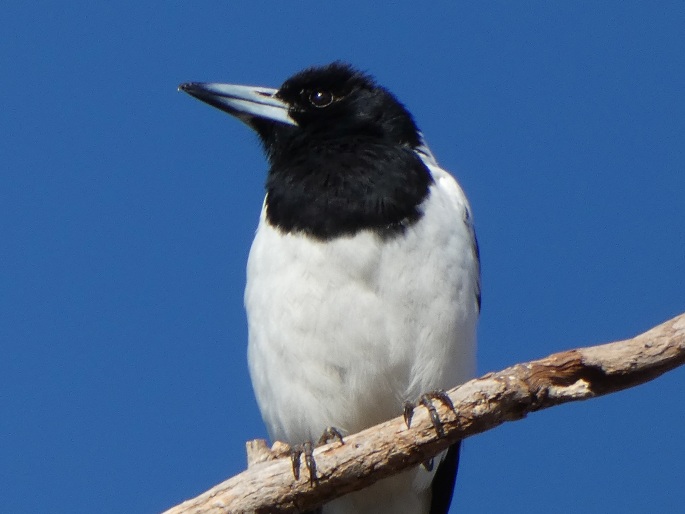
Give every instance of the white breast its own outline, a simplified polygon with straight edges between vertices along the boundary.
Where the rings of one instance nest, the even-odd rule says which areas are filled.
[[[401,414],[403,402],[431,390],[449,388],[472,377],[474,373],[477,308],[475,294],[479,274],[467,201],[456,181],[442,169],[430,165],[435,182],[422,206],[423,217],[399,236],[384,239],[370,231],[321,243],[301,234],[284,234],[267,223],[264,211],[249,256],[245,297],[249,328],[248,360],[255,393],[271,439],[294,443],[317,439],[326,426],[334,426],[349,434]],[[377,496],[387,482],[409,492],[426,489],[432,475],[418,470],[393,481],[377,483]],[[361,504],[351,510],[344,501],[327,507],[326,512],[366,512]],[[398,497],[397,511],[418,512],[422,511]],[[427,495],[413,493],[414,501],[426,502]],[[390,487],[388,498],[397,494],[397,487]]]

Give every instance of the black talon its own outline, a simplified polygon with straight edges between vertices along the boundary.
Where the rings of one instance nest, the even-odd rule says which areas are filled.
[[[439,400],[442,404],[449,408],[451,411],[456,412],[453,403],[451,399],[444,390],[435,390],[437,391],[432,391],[423,395],[430,398]]]
[[[304,453],[304,460],[306,468],[309,472],[311,485],[316,485],[318,479],[316,462],[313,456],[314,446],[311,441],[306,441],[301,444],[293,445],[290,450],[292,469],[295,480],[299,480],[300,476],[301,457]],[[321,446],[337,439],[342,444],[344,444],[342,433],[336,427],[327,427],[324,431],[317,443],[316,447]]]
[[[337,440],[342,444],[344,444],[342,433],[336,428],[330,426],[325,429],[317,443],[317,447],[324,445]]]
[[[310,476],[310,483],[313,487],[318,479],[315,459],[313,457],[313,446],[311,441],[306,441],[303,445],[303,451],[305,458],[305,464],[309,472]]]
[[[433,469],[434,463],[434,459],[432,458],[428,460],[423,462],[422,465],[426,470],[426,471],[431,472]]]
[[[444,433],[443,424],[435,407],[432,400],[437,400],[454,412],[455,410],[453,403],[445,391],[441,390],[435,390],[422,395],[417,403],[423,405],[428,411],[430,415],[432,423],[439,437],[444,437]],[[411,422],[416,404],[405,400],[404,405],[404,412],[403,412],[405,424],[410,428]]]
[[[405,423],[408,429],[411,427],[411,422],[413,417],[415,405],[412,402],[406,401],[404,403],[404,409],[403,414]]]
[[[295,480],[299,480],[300,474],[300,457],[304,450],[304,446],[299,444],[291,447],[290,451],[290,455],[291,459],[292,469]]]
[[[316,472],[316,464],[313,455],[313,446],[310,440],[306,442],[292,446],[290,452],[293,474],[296,480],[299,480],[300,476],[301,457],[304,453],[304,459],[305,465],[310,475],[310,481],[313,486],[317,479]]]
[[[444,437],[444,432],[443,425],[436,408],[433,404],[430,396],[426,395],[422,395],[420,399],[420,403],[427,409],[429,413],[434,427],[439,437]]]

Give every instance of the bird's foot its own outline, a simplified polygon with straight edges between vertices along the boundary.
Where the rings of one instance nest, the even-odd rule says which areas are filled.
[[[337,428],[329,426],[323,432],[317,443],[316,447],[322,446],[329,443],[338,440],[342,445],[344,442],[342,434]]]
[[[454,406],[450,398],[444,390],[434,390],[420,396],[417,402],[404,401],[404,416],[405,424],[410,428],[414,410],[419,405],[423,405],[428,411],[433,425],[439,437],[444,437],[444,431],[443,424],[433,403],[433,400],[437,400],[454,412]]]
[[[299,481],[300,475],[300,459],[303,454],[304,456],[305,465],[309,472],[311,485],[315,485],[317,478],[316,463],[313,457],[313,445],[311,441],[306,441],[306,442],[292,446],[290,452],[293,474],[295,479]]]
[[[315,447],[311,441],[305,441],[304,443],[295,445],[291,447],[290,454],[293,474],[296,480],[299,480],[300,476],[301,456],[304,456],[304,463],[309,473],[311,485],[315,485],[318,479],[317,472],[316,462],[313,456],[313,452],[314,448],[324,445],[337,440],[344,445],[343,437],[340,431],[334,427],[327,427],[322,434]]]

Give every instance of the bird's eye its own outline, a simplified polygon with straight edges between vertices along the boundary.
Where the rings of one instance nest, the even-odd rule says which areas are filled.
[[[309,102],[315,107],[319,108],[323,108],[329,106],[334,100],[334,96],[329,91],[321,90],[313,90],[309,92],[308,97]]]

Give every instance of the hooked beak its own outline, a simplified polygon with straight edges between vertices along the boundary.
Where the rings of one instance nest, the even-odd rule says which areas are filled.
[[[288,104],[276,97],[277,89],[219,83],[209,83],[191,82],[179,85],[179,89],[202,101],[234,116],[250,126],[252,120],[257,119],[269,120],[285,124],[297,126],[297,122],[290,117]]]

